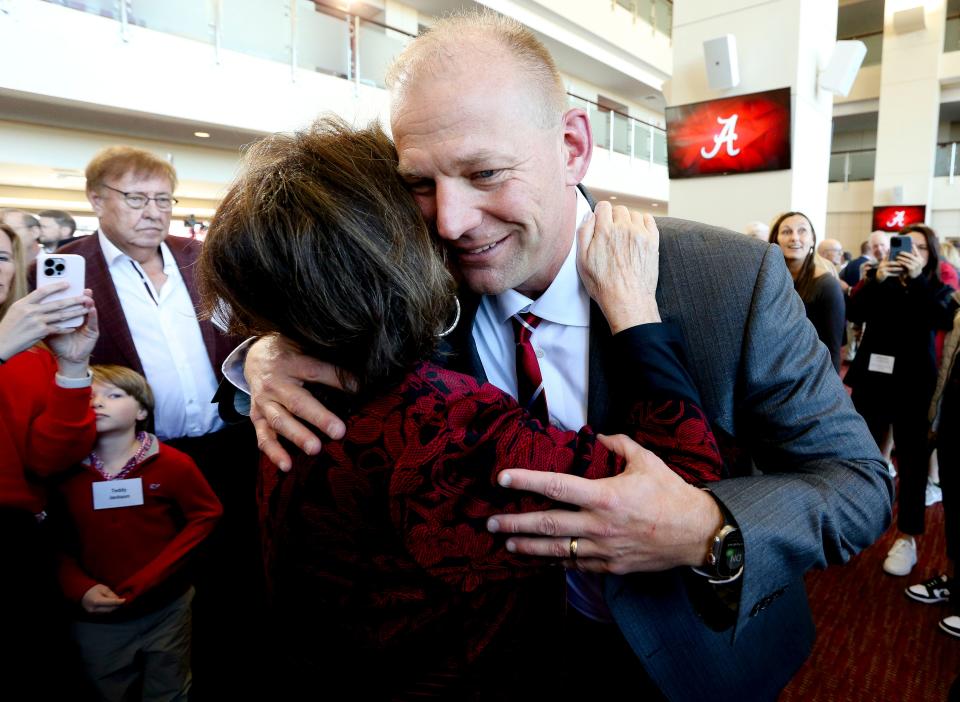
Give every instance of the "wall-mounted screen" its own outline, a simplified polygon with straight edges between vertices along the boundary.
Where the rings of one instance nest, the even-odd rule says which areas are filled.
[[[895,232],[909,225],[923,223],[925,219],[925,205],[897,205],[895,206],[877,206],[873,208],[872,230]]]
[[[790,88],[769,91],[666,108],[669,178],[674,179],[789,169],[791,165],[791,121]]]

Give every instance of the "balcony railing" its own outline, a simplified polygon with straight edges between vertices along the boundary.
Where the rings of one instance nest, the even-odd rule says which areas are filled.
[[[935,168],[934,175],[937,177],[949,177],[949,184],[953,184],[956,176],[960,175],[960,145],[956,142],[937,143],[935,158]]]
[[[634,22],[638,19],[645,21],[653,28],[670,37],[672,34],[673,0],[611,0],[611,9],[616,5],[623,7],[633,14]]]
[[[382,87],[387,66],[414,36],[380,23],[326,8],[322,13],[312,0],[163,0],[45,0],[51,3],[117,20],[122,38],[126,39],[129,26],[137,26],[210,44],[219,63],[221,50],[229,50],[277,62],[289,63],[291,67],[321,72],[361,83]]]
[[[650,163],[665,166],[667,162],[666,133],[662,128],[618,111],[604,108],[597,103],[568,92],[568,105],[581,108],[588,113],[593,133],[595,146],[628,156],[632,159],[646,160]]]
[[[948,52],[960,50],[960,14],[952,14],[947,16],[945,25],[944,48],[944,52]]]
[[[859,149],[853,150],[833,152],[830,156],[829,173],[828,182],[868,181],[874,179],[876,156],[876,149]]]

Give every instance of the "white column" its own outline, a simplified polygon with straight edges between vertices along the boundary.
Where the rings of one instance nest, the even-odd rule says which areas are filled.
[[[886,0],[878,119],[877,150],[873,197],[873,205],[926,204],[928,222],[932,209],[933,181],[940,103],[939,65],[943,50],[945,28],[946,0]],[[894,13],[921,5],[925,10],[925,29],[899,34],[894,29]]]
[[[833,96],[817,88],[818,70],[827,64],[836,40],[837,0],[728,0],[720,4],[713,0],[684,0],[674,5],[674,73],[665,90],[668,105],[679,105],[787,87],[791,89],[792,132],[792,166],[790,170],[689,179],[670,180],[669,215],[700,221],[740,231],[749,220],[769,222],[782,211],[797,210],[807,213],[819,235],[825,228]],[[708,88],[703,53],[703,41],[733,33],[737,42],[741,82],[737,87],[719,92]]]

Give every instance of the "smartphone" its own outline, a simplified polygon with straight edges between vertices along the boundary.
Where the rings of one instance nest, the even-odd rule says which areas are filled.
[[[898,254],[902,252],[912,252],[913,248],[913,239],[909,236],[892,236],[890,242],[889,261],[895,261]]]
[[[67,298],[82,296],[85,286],[85,260],[83,256],[72,254],[55,254],[40,253],[37,258],[37,289],[56,283],[63,282],[69,283],[69,289],[50,295],[43,300],[44,303]],[[85,314],[62,321],[55,326],[64,329],[80,327],[84,321]]]

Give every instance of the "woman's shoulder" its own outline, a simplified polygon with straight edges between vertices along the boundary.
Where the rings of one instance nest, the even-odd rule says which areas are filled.
[[[8,391],[19,392],[28,387],[44,387],[49,386],[56,372],[56,361],[53,355],[46,347],[38,344],[13,356],[0,365],[0,379],[2,379],[2,387],[6,387]]]
[[[427,361],[419,364],[407,378],[404,384],[422,388],[430,392],[447,403],[456,402],[468,396],[474,397],[479,396],[491,399],[495,399],[506,394],[488,383],[481,382],[472,376],[447,369],[433,362]]]

